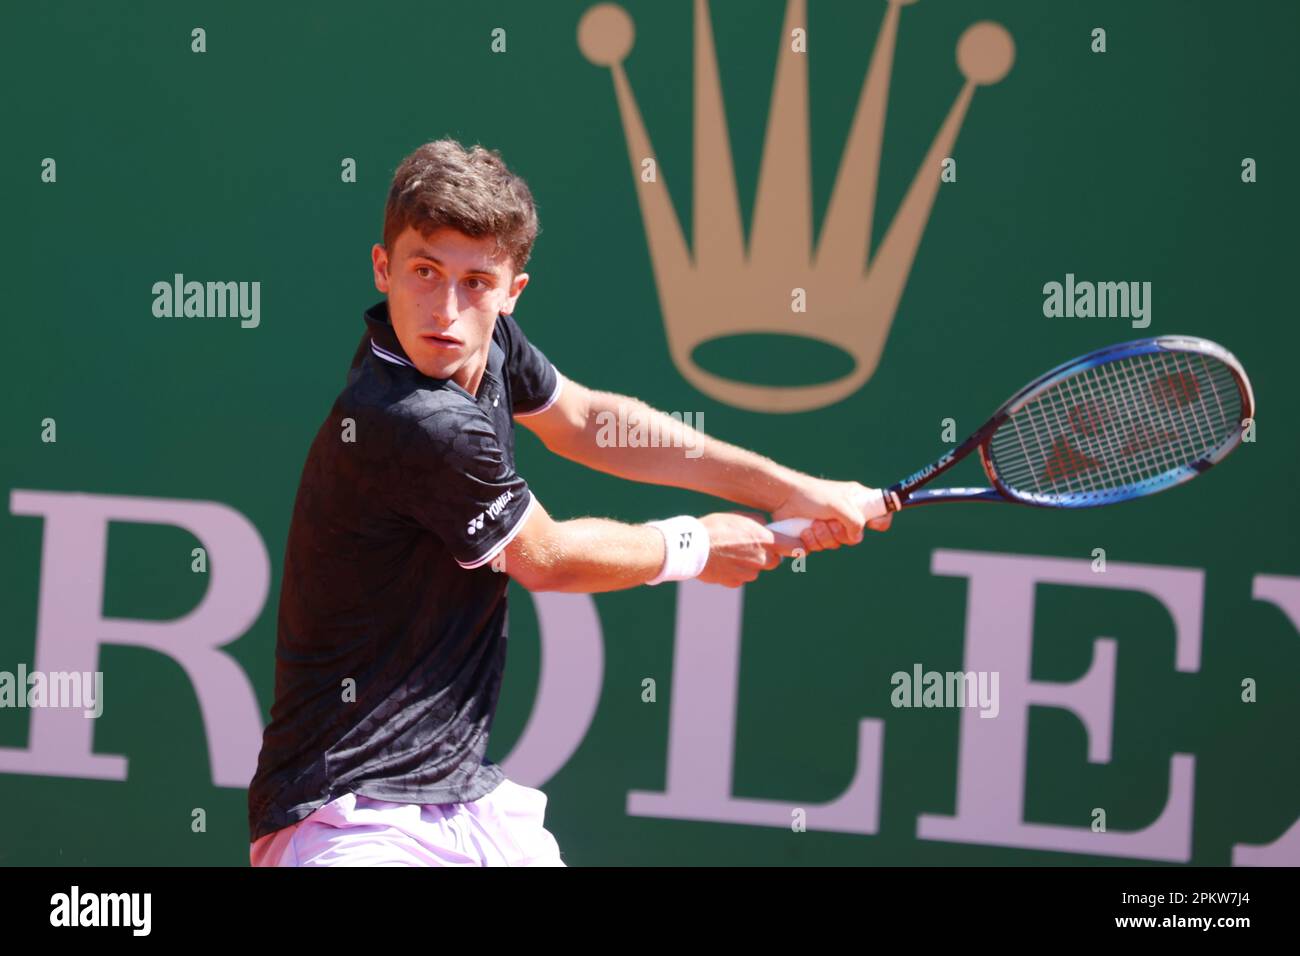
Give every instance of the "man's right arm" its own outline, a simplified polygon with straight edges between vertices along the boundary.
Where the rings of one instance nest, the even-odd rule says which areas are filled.
[[[664,534],[654,526],[626,524],[609,519],[585,517],[556,523],[536,498],[523,526],[506,547],[504,571],[528,590],[594,593],[630,588],[655,580],[664,566],[667,553]],[[736,513],[714,513],[699,519],[709,534],[708,561],[698,577],[701,581],[735,587],[755,580],[760,572],[778,566],[781,555],[776,537],[764,526],[762,516]]]

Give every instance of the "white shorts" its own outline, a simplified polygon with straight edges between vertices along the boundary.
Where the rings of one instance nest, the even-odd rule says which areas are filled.
[[[322,806],[300,822],[259,838],[249,847],[252,866],[564,866],[556,840],[542,825],[547,798],[541,791],[505,780],[487,795],[473,802],[423,805],[388,802],[348,793]]]

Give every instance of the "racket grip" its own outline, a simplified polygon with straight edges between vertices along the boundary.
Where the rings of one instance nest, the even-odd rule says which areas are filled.
[[[856,502],[864,514],[864,520],[882,517],[890,512],[882,489],[870,489],[867,493],[860,496]],[[797,537],[814,522],[809,518],[787,518],[767,524],[767,528],[777,533],[792,537]]]

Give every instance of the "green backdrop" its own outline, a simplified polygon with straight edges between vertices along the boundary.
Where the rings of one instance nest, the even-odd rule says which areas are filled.
[[[849,399],[807,413],[763,414],[726,405],[693,388],[672,363],[610,75],[581,55],[575,34],[588,2],[293,4],[41,4],[15,9],[4,32],[2,182],[8,310],[0,417],[0,671],[34,666],[50,521],[15,511],[12,494],[62,492],[222,503],[253,524],[271,559],[270,594],[253,624],[225,647],[269,710],[280,562],[305,449],[339,389],[374,291],[369,262],[393,168],[418,143],[447,135],[492,146],[533,186],[543,226],[517,315],[531,338],[570,379],[704,416],[705,431],[815,474],[888,484],[939,454],[944,417],[963,434],[1025,380],[1061,360],[1114,341],[1165,333],[1201,334],[1229,346],[1250,372],[1261,411],[1256,439],[1202,480],[1146,501],[1075,515],[979,505],[917,510],[857,548],[811,557],[802,575],[785,566],[744,589],[731,796],[809,806],[834,800],[854,777],[859,720],[883,726],[875,833],[764,825],[629,814],[628,793],[665,790],[679,587],[596,595],[605,658],[598,708],[573,756],[547,780],[548,822],[571,864],[1084,864],[1143,862],[1144,856],[925,838],[917,820],[954,815],[961,775],[992,771],[960,764],[963,713],[890,707],[892,672],[963,669],[971,584],[935,570],[936,552],[1066,558],[1204,571],[1198,667],[1177,670],[1172,613],[1153,596],[1132,589],[1040,584],[1033,610],[1032,679],[1071,682],[1087,672],[1098,636],[1117,641],[1108,758],[1090,763],[1085,725],[1069,709],[1029,708],[1022,820],[1089,832],[1097,807],[1115,832],[1151,826],[1170,799],[1170,760],[1193,755],[1190,862],[1226,866],[1238,845],[1274,844],[1273,860],[1300,863],[1300,838],[1282,839],[1300,814],[1296,624],[1276,602],[1254,596],[1260,575],[1300,606],[1293,424],[1300,412],[1286,355],[1300,344],[1293,289],[1297,70],[1294,48],[1300,11],[1293,3],[926,1],[902,9],[873,229],[880,239],[961,84],[953,49],[972,21],[995,19],[1015,38],[1016,63],[1004,81],[977,91],[957,143],[958,181],[942,185],[876,373]],[[98,659],[107,690],[92,750],[128,758],[125,780],[1,771],[0,864],[246,864],[245,790],[215,785],[193,681],[169,655],[105,640]],[[625,67],[688,236],[691,204],[692,3],[625,1],[637,35]],[[886,4],[812,0],[808,18],[813,215],[820,223]],[[190,571],[194,534],[167,524],[111,522],[102,581],[78,581],[108,619],[174,621],[203,601],[208,578]],[[784,10],[781,0],[716,0],[711,9],[742,210],[751,214]],[[630,484],[556,458],[520,428],[518,466],[553,516],[605,515],[631,521],[732,507],[685,491]],[[533,707],[542,649],[533,597],[512,585],[511,654],[490,756],[507,758]],[[1042,285],[1065,277],[1152,282],[1152,325],[1137,332],[1124,320],[1044,318]],[[261,281],[261,322],[153,316],[151,286],[178,273],[201,280]],[[821,352],[749,345],[716,358],[772,380],[821,360]],[[37,751],[31,709],[0,709],[0,749]],[[191,51],[193,28],[206,30],[206,53]],[[1257,161],[1257,182],[1242,182],[1244,158]],[[345,157],[356,159],[357,182],[339,176]],[[492,52],[493,29],[506,30],[506,52]],[[654,704],[641,697],[645,677],[658,683]],[[1257,681],[1257,701],[1242,702],[1245,679]],[[44,159],[56,160],[57,181],[42,181]],[[1106,52],[1092,52],[1096,27],[1106,29]]]

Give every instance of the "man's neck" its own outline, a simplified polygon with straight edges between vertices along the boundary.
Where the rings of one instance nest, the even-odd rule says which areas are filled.
[[[488,352],[492,341],[489,339],[482,351],[470,362],[465,364],[453,374],[452,380],[471,395],[476,398],[486,368]]]

